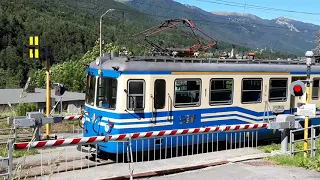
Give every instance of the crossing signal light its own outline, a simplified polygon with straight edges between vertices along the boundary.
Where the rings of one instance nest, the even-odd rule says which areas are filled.
[[[39,37],[37,36],[30,36],[29,39],[29,58],[32,59],[39,59]]]
[[[306,91],[306,89],[305,84],[301,81],[297,81],[293,82],[290,86],[290,93],[291,95],[299,97],[304,95]]]
[[[55,89],[55,95],[58,96],[62,96],[65,92],[67,89],[61,84],[60,84],[56,86]]]

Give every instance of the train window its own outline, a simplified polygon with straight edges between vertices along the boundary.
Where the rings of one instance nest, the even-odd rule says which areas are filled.
[[[162,79],[158,79],[155,81],[154,90],[154,108],[157,109],[163,109],[165,106],[166,90],[166,81]]]
[[[98,88],[98,95],[97,106],[106,109],[115,109],[116,107],[117,86],[117,79],[113,78],[107,78],[103,77],[101,83],[101,88]]]
[[[145,89],[145,82],[142,80],[129,80],[128,83],[128,88],[127,105],[127,109],[130,110],[142,110],[144,109],[144,105]]]
[[[261,102],[262,94],[262,79],[243,79],[242,84],[242,103],[257,103]]]
[[[312,88],[312,99],[319,99],[319,79],[313,79]]]
[[[175,80],[175,107],[188,106],[200,106],[200,96],[201,80],[199,79],[179,79]]]
[[[93,75],[88,74],[87,77],[86,91],[85,96],[85,103],[92,106],[94,105],[95,92],[96,82],[96,77]]]
[[[269,84],[269,102],[283,101],[281,102],[283,102],[287,100],[287,79],[270,79]]]
[[[227,104],[232,104],[233,88],[233,79],[211,79],[210,90],[210,105]]]

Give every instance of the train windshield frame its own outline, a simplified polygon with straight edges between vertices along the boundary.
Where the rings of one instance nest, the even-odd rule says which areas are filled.
[[[105,109],[109,109],[114,110],[116,109],[117,93],[118,80],[116,78],[108,77],[102,77],[101,80],[101,86],[98,86],[98,94],[96,104],[97,107]],[[98,77],[98,82],[100,81],[100,77]]]
[[[87,77],[86,89],[85,94],[85,102],[87,105],[94,106],[95,95],[96,85],[96,76],[92,75],[93,74],[88,74]]]

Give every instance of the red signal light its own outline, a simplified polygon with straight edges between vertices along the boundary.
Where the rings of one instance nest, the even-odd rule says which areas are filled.
[[[294,92],[301,92],[302,88],[301,86],[297,85],[295,86],[294,87]]]
[[[290,88],[290,93],[292,96],[299,97],[303,96],[305,94],[306,88],[304,82],[300,81],[295,81],[291,83]]]

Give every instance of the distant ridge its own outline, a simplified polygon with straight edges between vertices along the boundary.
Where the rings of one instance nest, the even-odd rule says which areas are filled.
[[[212,11],[214,12],[210,12],[213,14],[223,16],[237,16],[248,17],[254,19],[261,19],[261,18],[255,15],[247,13],[240,13],[234,12],[230,12],[220,11],[222,12],[218,11]]]

